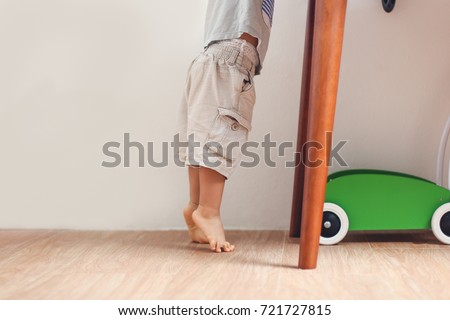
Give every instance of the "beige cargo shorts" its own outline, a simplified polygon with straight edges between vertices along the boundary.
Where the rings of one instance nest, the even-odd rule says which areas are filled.
[[[228,178],[240,163],[243,145],[248,139],[248,135],[251,130],[252,117],[255,100],[255,91],[254,82],[255,68],[258,63],[258,55],[256,49],[243,39],[233,39],[212,43],[192,62],[189,68],[178,120],[177,129],[179,140],[184,144],[175,155],[184,165],[201,166],[211,168]]]

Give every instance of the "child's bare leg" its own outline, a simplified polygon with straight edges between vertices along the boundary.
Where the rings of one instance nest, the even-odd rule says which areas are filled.
[[[234,250],[234,246],[226,241],[223,225],[220,216],[220,208],[225,181],[225,177],[212,169],[201,167],[199,171],[200,191],[199,206],[194,212],[192,217],[195,223],[205,234],[213,251],[220,252],[229,252]]]
[[[193,242],[204,243],[209,243],[207,238],[201,229],[197,227],[192,217],[193,212],[197,209],[199,202],[200,191],[199,172],[199,167],[188,166],[189,181],[190,189],[190,200],[184,209],[183,212],[186,223],[188,227],[189,236]]]

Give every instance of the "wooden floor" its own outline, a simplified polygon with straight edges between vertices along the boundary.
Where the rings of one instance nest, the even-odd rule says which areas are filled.
[[[296,269],[298,253],[298,239],[290,239],[285,231],[228,231],[228,238],[238,247],[234,253],[222,254],[211,253],[207,246],[190,243],[185,232],[178,231],[94,232],[64,231],[9,231],[0,231],[0,299],[450,299],[450,247],[438,243],[430,232],[415,234],[354,234],[337,246],[320,248],[318,269],[307,271]]]

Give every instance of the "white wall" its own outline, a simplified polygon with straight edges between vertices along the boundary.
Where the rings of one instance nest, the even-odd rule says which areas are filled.
[[[1,0],[0,5],[0,228],[141,229],[182,228],[181,208],[187,200],[187,178],[185,170],[172,164],[167,168],[102,168],[102,145],[110,140],[122,141],[124,132],[130,132],[133,140],[161,142],[171,140],[176,116],[188,65],[201,48],[206,0],[161,0],[157,1],[93,0],[64,1],[56,0]],[[398,170],[434,179],[435,159],[441,130],[450,112],[450,24],[448,20],[450,2],[446,0],[400,0],[393,14],[384,14],[378,0],[349,0],[334,139],[350,140],[342,153],[352,168],[365,167]],[[306,7],[307,0],[278,0],[270,48],[262,75],[256,78],[258,96],[251,138],[259,142],[268,131],[277,141],[294,140],[296,136]],[[226,228],[247,229],[287,229],[289,220],[294,169],[261,167],[253,169],[239,169],[227,184],[223,206],[223,216]]]

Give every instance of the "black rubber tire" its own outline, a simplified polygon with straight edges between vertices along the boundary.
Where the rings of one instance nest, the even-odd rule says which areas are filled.
[[[396,0],[382,0],[383,9],[388,13],[392,12],[395,6],[396,2]]]

